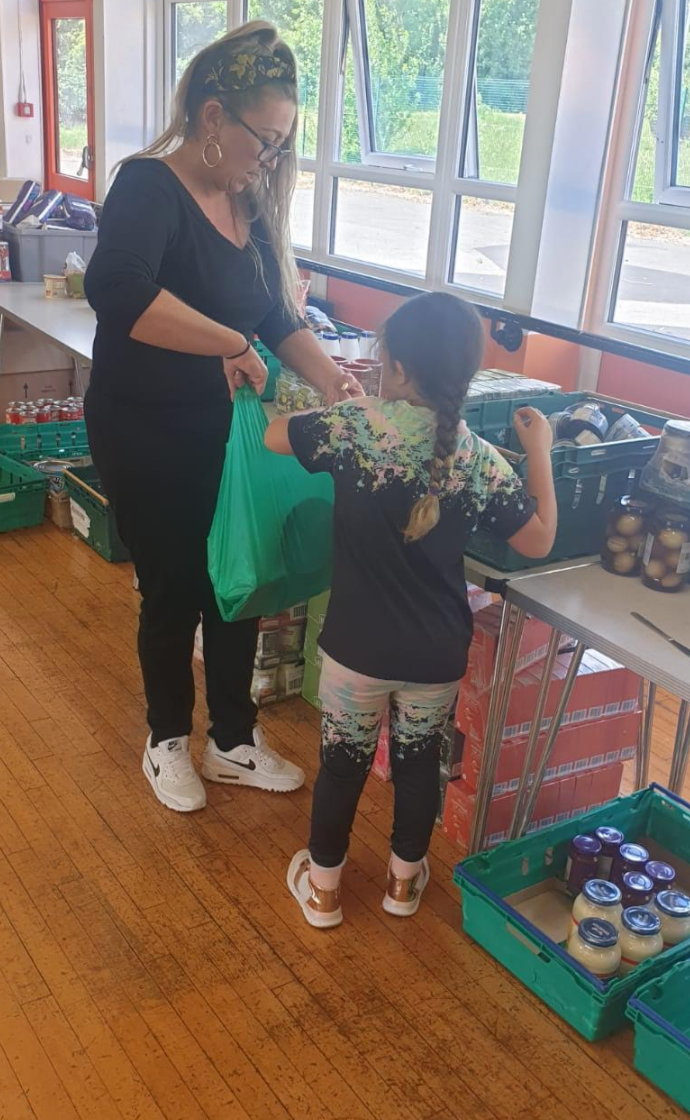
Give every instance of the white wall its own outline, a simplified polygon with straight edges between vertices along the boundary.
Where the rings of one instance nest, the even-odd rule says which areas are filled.
[[[43,150],[39,11],[37,0],[0,0],[0,173],[7,177],[43,179]],[[19,57],[18,6],[21,14],[24,48],[25,74],[28,100],[34,104],[35,115],[31,120],[16,116],[16,104],[18,100],[20,75]]]

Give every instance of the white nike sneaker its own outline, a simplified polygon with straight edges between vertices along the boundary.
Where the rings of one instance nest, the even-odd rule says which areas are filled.
[[[189,737],[185,736],[160,742],[156,747],[151,746],[153,737],[149,736],[144,754],[142,769],[159,801],[170,809],[181,812],[189,812],[204,808],[207,800],[205,788],[195,770],[189,751]]]
[[[253,745],[243,744],[227,752],[220,750],[213,739],[208,740],[202,762],[202,774],[205,779],[216,782],[251,786],[275,792],[290,792],[298,789],[304,784],[305,774],[299,767],[284,759],[268,747],[263,730],[257,726],[253,733]]]

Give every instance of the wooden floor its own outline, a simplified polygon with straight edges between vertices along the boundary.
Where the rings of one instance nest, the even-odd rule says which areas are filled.
[[[140,771],[145,716],[135,651],[137,603],[128,566],[108,566],[77,541],[51,526],[0,537],[0,1120],[247,1120],[413,1120],[557,1120],[660,1119],[684,1115],[631,1070],[631,1034],[589,1046],[463,935],[451,870],[457,856],[440,835],[434,839],[431,883],[415,920],[395,921],[381,911],[390,824],[390,788],[372,779],[365,794],[344,878],[345,925],[329,934],[308,929],[285,887],[286,862],[306,840],[318,741],[317,716],[299,700],[268,712],[263,718],[275,746],[305,766],[308,786],[293,797],[209,786],[209,808],[194,816],[171,813],[156,803]],[[656,727],[654,778],[667,776],[674,702],[668,699]],[[194,751],[202,749],[203,715],[200,711]]]

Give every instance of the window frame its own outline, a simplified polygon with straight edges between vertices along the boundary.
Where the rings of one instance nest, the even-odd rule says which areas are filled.
[[[40,0],[39,9],[40,14],[43,118],[44,162],[44,184],[46,190],[57,190],[93,201],[95,197],[96,179],[96,145],[93,22],[93,0]],[[56,96],[57,91],[53,28],[54,21],[60,19],[85,19],[85,41],[87,112],[87,146],[90,150],[90,165],[85,179],[68,175],[59,170],[59,109]]]
[[[687,38],[690,33],[690,3],[686,0],[663,0],[660,23],[661,45],[659,76],[659,92],[658,119],[663,123],[657,132],[655,164],[655,201],[660,204],[690,207],[690,186],[676,185],[674,179],[676,174],[680,124],[680,84]]]

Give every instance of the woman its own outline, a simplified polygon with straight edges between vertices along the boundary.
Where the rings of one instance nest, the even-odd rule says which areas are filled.
[[[271,751],[257,725],[250,690],[257,639],[257,621],[222,622],[207,571],[206,541],[213,517],[231,419],[233,390],[245,382],[262,392],[267,371],[249,342],[255,331],[270,349],[333,401],[357,392],[357,384],[341,375],[297,314],[297,277],[287,224],[296,175],[297,86],[294,57],[271,25],[255,21],[200,52],[179,83],[173,124],[154,144],[122,166],[104,207],[97,248],[86,275],[86,292],[98,320],[86,417],[94,461],[136,567],[142,598],[138,646],[151,727],[142,767],[158,799],[172,810],[189,811],[204,807],[207,795],[188,754],[194,701],[192,660],[195,631],[202,618],[207,694],[211,725],[201,771],[207,779],[280,791],[296,790],[304,782],[303,772]]]

